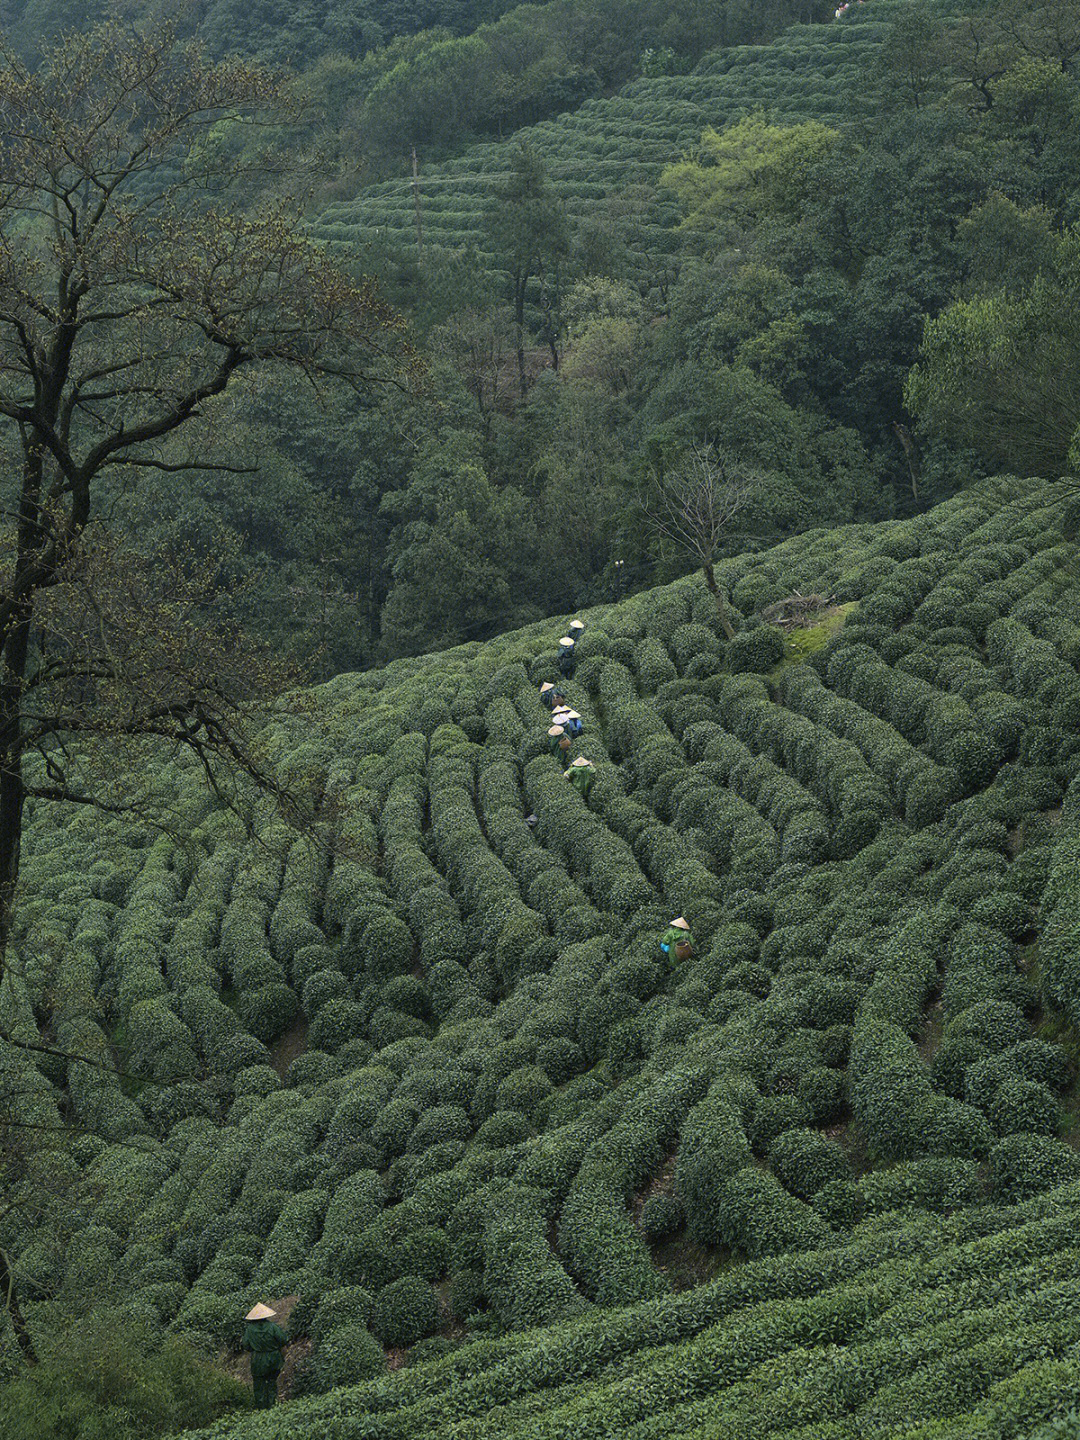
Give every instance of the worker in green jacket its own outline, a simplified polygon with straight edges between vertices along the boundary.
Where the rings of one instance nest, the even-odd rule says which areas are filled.
[[[583,757],[577,757],[565,773],[571,784],[581,796],[586,801],[595,773],[595,768],[590,760]]]
[[[549,752],[560,759],[564,772],[569,764],[571,742],[562,725],[554,724],[547,730]]]
[[[247,1315],[241,1347],[251,1352],[251,1366],[255,1403],[257,1409],[272,1408],[277,1398],[277,1380],[284,1363],[284,1348],[288,1340],[285,1332],[276,1322],[275,1311],[260,1302]]]
[[[692,957],[694,950],[694,942],[687,920],[682,916],[677,916],[661,936],[660,949],[669,962],[684,962]]]

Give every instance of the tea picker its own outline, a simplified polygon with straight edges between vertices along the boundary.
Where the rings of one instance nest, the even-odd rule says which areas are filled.
[[[660,949],[669,961],[684,962],[692,958],[694,951],[694,942],[688,922],[682,915],[672,920],[660,939]]]
[[[276,1323],[276,1313],[269,1307],[259,1302],[247,1315],[241,1347],[251,1352],[251,1369],[256,1409],[271,1408],[277,1400],[277,1378],[284,1364],[284,1348],[287,1342],[286,1332]]]
[[[587,800],[589,790],[593,781],[595,773],[595,768],[590,760],[580,757],[575,759],[565,773],[572,786],[581,796],[583,800]]]

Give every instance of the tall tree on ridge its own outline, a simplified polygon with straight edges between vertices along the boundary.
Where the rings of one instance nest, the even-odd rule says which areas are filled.
[[[500,265],[508,275],[516,332],[516,345],[520,394],[523,398],[527,389],[525,350],[525,318],[527,291],[534,278],[540,282],[540,304],[547,320],[548,340],[556,367],[558,358],[555,342],[560,269],[570,249],[566,219],[542,161],[532,148],[522,143],[515,153],[509,175],[495,190],[487,227]]]
[[[235,627],[209,620],[207,603],[220,585],[220,566],[179,555],[163,568],[110,535],[100,512],[103,487],[120,473],[132,487],[165,473],[178,485],[192,469],[231,469],[212,423],[215,401],[251,371],[293,372],[315,390],[369,390],[385,371],[401,325],[366,281],[351,279],[303,236],[286,208],[244,215],[228,203],[237,165],[215,141],[222,125],[282,113],[285,93],[266,72],[241,61],[213,65],[166,30],[147,37],[110,25],[57,42],[32,72],[11,52],[0,54],[0,409],[17,462],[15,512],[0,524],[0,965],[10,935],[26,799],[108,804],[86,762],[95,751],[156,738],[196,753],[211,776],[220,762],[260,774],[245,737],[244,701],[275,693],[286,680],[279,666]]]

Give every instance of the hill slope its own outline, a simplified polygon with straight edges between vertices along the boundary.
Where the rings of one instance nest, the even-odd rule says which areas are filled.
[[[758,1264],[691,1293],[528,1334],[516,1342],[479,1342],[444,1360],[247,1421],[226,1421],[197,1435],[272,1440],[303,1435],[406,1437],[605,1440],[613,1435],[648,1440],[768,1435],[835,1440],[903,1435],[909,1440],[1026,1434],[1072,1406],[1080,1379],[1080,1254],[1075,1245],[1080,1185],[1008,1211],[965,1212],[948,1220],[912,1219],[894,1228],[870,1225],[845,1249]]]
[[[622,236],[643,275],[651,272],[661,255],[680,243],[672,228],[680,217],[676,206],[652,190],[663,168],[697,143],[707,125],[720,129],[759,109],[779,124],[811,119],[849,126],[871,112],[879,99],[865,83],[865,67],[872,62],[896,7],[895,0],[873,0],[835,25],[794,26],[770,44],[720,50],[705,57],[691,74],[638,80],[610,98],[587,101],[581,108],[522,131],[507,141],[477,145],[458,159],[421,168],[422,218],[425,247],[434,255],[472,245],[485,250],[484,216],[493,187],[506,177],[513,146],[523,142],[533,147],[548,168],[554,189],[573,224],[595,219],[606,204],[613,208],[611,223]],[[354,200],[329,205],[313,228],[320,238],[379,253],[389,249],[416,258],[415,201],[411,180],[403,178],[366,187]],[[951,3],[934,7],[950,14]]]
[[[696,576],[590,614],[570,695],[598,776],[584,803],[547,750],[538,683],[550,674],[563,620],[328,684],[265,735],[267,757],[338,833],[333,860],[265,811],[253,841],[191,772],[160,766],[182,841],[84,813],[36,812],[25,870],[21,973],[4,988],[4,1016],[87,1057],[119,1055],[141,1088],[84,1063],[61,1069],[5,1054],[27,1120],[65,1115],[94,1133],[74,1155],[89,1180],[70,1238],[8,1216],[0,1235],[35,1294],[109,1300],[158,1323],[230,1343],[253,1300],[298,1295],[292,1333],[315,1340],[303,1381],[315,1389],[362,1380],[389,1357],[432,1355],[476,1336],[462,1354],[236,1428],[249,1434],[419,1435],[520,1435],[691,1434],[725,1416],[735,1433],[896,1434],[939,1415],[1034,1413],[1075,1380],[1077,1187],[1032,1199],[1076,1178],[1073,1044],[1080,994],[1074,971],[1080,796],[1063,801],[1080,768],[1080,612],[1063,504],[1054,486],[1003,479],[975,488],[916,520],[811,533],[722,567],[746,630],[729,646]],[[830,623],[788,647],[752,617],[795,590],[835,596]],[[698,954],[682,967],[663,964],[657,935],[677,911],[691,921]],[[963,1421],[933,1434],[997,1434],[992,1420]],[[45,1301],[26,1306],[31,1325],[48,1321]]]

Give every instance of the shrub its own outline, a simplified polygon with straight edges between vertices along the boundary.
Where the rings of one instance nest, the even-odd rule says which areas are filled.
[[[966,1076],[969,1068],[985,1057],[985,1046],[978,1036],[961,1034],[945,1036],[933,1057],[931,1072],[935,1087],[958,1099],[964,1097]]]
[[[645,691],[654,692],[664,684],[676,678],[676,669],[662,643],[650,635],[642,641],[638,648],[636,659],[637,673]]]
[[[537,1050],[536,1061],[555,1085],[563,1084],[584,1067],[585,1059],[580,1047],[567,1037],[555,1037],[541,1045]]]
[[[986,1052],[996,1053],[1024,1039],[1028,1033],[1028,1026],[1021,1011],[1014,1005],[1005,1001],[987,1000],[965,1007],[947,1027],[946,1034],[949,1038],[970,1037],[978,1042]]]
[[[264,1096],[281,1089],[281,1080],[270,1065],[255,1065],[239,1071],[234,1078],[234,1096],[246,1095]]]
[[[859,1184],[849,1179],[830,1181],[811,1200],[812,1207],[831,1227],[845,1229],[854,1226],[862,1216],[864,1209],[863,1197]]]
[[[797,1098],[806,1105],[815,1123],[825,1124],[835,1119],[843,1108],[845,1097],[845,1078],[838,1070],[820,1066],[813,1066],[802,1073],[797,1084]],[[849,1027],[838,1027],[849,1033]]]
[[[1064,1091],[1071,1085],[1073,1076],[1068,1058],[1062,1046],[1037,1039],[1021,1041],[1004,1053],[1021,1074],[1054,1090]]]
[[[553,1087],[550,1079],[539,1066],[532,1065],[516,1070],[499,1083],[495,1098],[498,1110],[516,1110],[527,1116],[533,1114],[542,1101],[553,1092]]]
[[[413,1276],[406,1276],[387,1285],[376,1297],[373,1311],[372,1328],[384,1345],[392,1347],[405,1347],[432,1333],[436,1327],[438,1315],[436,1297],[431,1285]]]
[[[335,1059],[323,1051],[311,1048],[291,1061],[285,1074],[285,1084],[290,1088],[295,1088],[305,1085],[320,1085],[332,1079],[338,1071]]]
[[[834,1025],[819,1033],[816,1038],[818,1048],[825,1066],[835,1068],[845,1065],[850,1051],[852,1028],[846,1025]]]
[[[294,992],[284,982],[272,982],[244,992],[238,997],[237,1008],[245,1027],[258,1040],[268,1043],[278,1037],[293,1021],[299,1008]]]
[[[814,1248],[828,1243],[832,1233],[824,1219],[812,1209],[783,1190],[774,1177],[750,1166],[740,1171],[726,1187],[720,1236],[722,1242],[752,1257],[775,1254],[794,1249]]]
[[[248,1404],[250,1392],[176,1336],[167,1336],[157,1344],[145,1328],[109,1314],[83,1316],[77,1326],[63,1328],[56,1338],[41,1347],[40,1364],[0,1387],[0,1437],[4,1440],[75,1440],[92,1433],[96,1440],[128,1440],[172,1434],[180,1430],[207,1425],[228,1410]]]
[[[329,1330],[315,1346],[309,1364],[309,1383],[311,1389],[326,1390],[367,1380],[383,1372],[386,1367],[386,1357],[382,1347],[365,1325],[358,1323],[344,1323]]]
[[[737,1097],[728,1082],[716,1082],[704,1099],[691,1109],[680,1130],[680,1149],[675,1175],[675,1192],[686,1214],[689,1232],[692,1238],[703,1243],[717,1243],[721,1232],[726,1191],[729,1181],[750,1161],[750,1150],[744,1130]]]
[[[646,1239],[652,1242],[665,1238],[679,1230],[685,1221],[685,1213],[679,1200],[673,1195],[657,1194],[648,1198],[643,1205],[640,1218],[641,1230]]]
[[[1016,1203],[1041,1192],[1080,1178],[1080,1155],[1059,1140],[1043,1135],[1016,1134],[1004,1139],[992,1148],[989,1159],[989,1184],[995,1197],[1006,1203]]]
[[[548,1244],[546,1220],[540,1206],[541,1194],[515,1187],[495,1191],[491,1197],[491,1212],[485,1224],[483,1240],[484,1290],[492,1310],[504,1328],[515,1329],[551,1323],[563,1317],[582,1313],[588,1306]]]
[[[996,1087],[985,1110],[999,1136],[1022,1132],[1055,1136],[1060,1123],[1061,1113],[1059,1103],[1045,1085],[1014,1073],[1006,1075]]]
[[[971,911],[972,921],[1000,930],[1012,940],[1018,940],[1030,930],[1032,925],[1031,908],[1020,895],[1002,891],[980,897],[974,904]]]
[[[775,1140],[784,1131],[807,1126],[813,1118],[809,1106],[795,1095],[780,1095],[761,1098],[756,1108],[747,1133],[754,1153],[763,1157],[767,1156]]]
[[[435,1335],[417,1342],[411,1349],[408,1356],[407,1363],[411,1366],[439,1359],[455,1350],[461,1342],[451,1336]]]
[[[345,1286],[324,1291],[318,1301],[313,1321],[309,1325],[308,1332],[314,1345],[318,1346],[329,1333],[343,1326],[366,1327],[372,1316],[373,1299],[370,1291],[358,1286]]]
[[[449,1299],[452,1312],[458,1318],[463,1320],[481,1307],[484,1297],[483,1272],[478,1269],[463,1269],[455,1272],[451,1277],[449,1287]]]
[[[308,1037],[311,1044],[318,1049],[331,1053],[339,1052],[346,1044],[361,1037],[365,1026],[364,1013],[360,1006],[350,999],[329,999],[322,1005],[311,1024]]]
[[[497,1149],[518,1144],[526,1140],[531,1133],[528,1120],[520,1112],[511,1110],[500,1110],[491,1115],[481,1126],[477,1132],[475,1139],[477,1146],[490,1149]]]
[[[472,1124],[466,1112],[460,1107],[447,1105],[434,1107],[421,1117],[409,1137],[406,1148],[408,1154],[418,1154],[432,1146],[452,1141],[468,1139],[472,1132]]]
[[[601,1305],[626,1303],[655,1296],[666,1288],[665,1280],[653,1269],[647,1249],[626,1212],[624,1195],[594,1166],[583,1166],[563,1205],[558,1234],[560,1252],[588,1295]]]
[[[981,1196],[981,1185],[978,1167],[973,1161],[950,1157],[930,1157],[908,1162],[863,1176],[857,1184],[866,1208],[874,1213],[910,1206],[945,1211],[972,1204]]]
[[[773,1143],[769,1153],[770,1163],[780,1182],[789,1193],[800,1199],[809,1200],[828,1183],[850,1177],[848,1163],[840,1145],[809,1128],[784,1131]]]
[[[738,633],[728,647],[728,667],[733,674],[747,672],[765,673],[775,667],[783,657],[785,650],[783,633],[773,626],[761,625]]]
[[[334,969],[323,969],[314,973],[305,981],[302,991],[302,1006],[305,1014],[310,1018],[314,1018],[322,1007],[330,1001],[352,1000],[352,989],[347,979],[341,972]]]
[[[373,1013],[368,1024],[368,1039],[377,1050],[383,1050],[403,1039],[422,1036],[426,1031],[422,1022],[413,1017],[381,1005]]]

